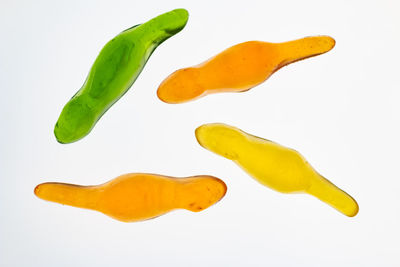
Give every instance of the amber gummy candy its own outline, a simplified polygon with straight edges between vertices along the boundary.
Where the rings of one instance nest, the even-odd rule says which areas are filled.
[[[159,87],[157,92],[159,99],[167,103],[180,103],[196,99],[211,93],[226,92],[243,92],[263,82],[276,71],[282,67],[291,63],[327,52],[333,48],[335,44],[335,40],[328,36],[315,36],[282,43],[271,43],[259,41],[251,41],[238,44],[227,49],[203,63],[192,67],[181,69],[173,73],[163,81]]]
[[[177,178],[152,174],[131,173],[120,176],[104,184],[93,186],[84,186],[61,183],[46,183],[40,184],[35,188],[34,193],[40,198],[46,200],[76,207],[94,210],[101,212],[115,219],[125,222],[131,222],[149,219],[159,216],[175,209],[184,209],[196,212],[203,210],[216,203],[225,195],[227,188],[223,181],[213,176],[195,176],[183,178]]]

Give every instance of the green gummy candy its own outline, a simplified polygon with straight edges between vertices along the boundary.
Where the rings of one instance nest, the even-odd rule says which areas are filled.
[[[153,51],[165,40],[182,30],[186,25],[188,18],[188,12],[184,9],[176,9],[158,16],[143,24],[137,25],[126,30],[119,34],[105,45],[96,59],[91,69],[85,82],[81,88],[70,100],[64,107],[54,129],[54,133],[58,142],[63,143],[72,143],[86,136],[92,129],[104,113],[120,98],[127,92],[141,72]]]

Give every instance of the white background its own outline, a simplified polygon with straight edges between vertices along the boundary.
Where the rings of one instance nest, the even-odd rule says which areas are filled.
[[[400,33],[399,1],[373,1],[309,1],[148,1],[1,1],[0,5],[0,86],[1,90],[0,117],[0,266],[327,266],[400,266],[399,152],[400,148],[399,63]],[[122,30],[177,7],[185,7],[190,13],[190,19],[184,30],[161,45],[153,54],[142,73],[128,93],[103,116],[90,135],[78,142],[67,145],[57,144],[52,130],[63,106],[80,87],[102,46]],[[156,219],[137,223],[122,223],[100,213],[42,201],[34,196],[33,189],[37,184],[48,181],[59,181],[86,185],[101,183],[128,172],[146,172],[177,176],[208,174],[222,178],[228,184],[228,192],[224,199],[207,210],[197,213],[181,210],[172,212]],[[250,40],[280,42],[320,34],[333,36],[337,43],[335,48],[326,54],[295,63],[279,70],[266,82],[248,92],[215,94],[182,105],[170,105],[157,100],[156,91],[161,81],[176,69],[197,64],[235,44]],[[357,217],[349,218],[309,195],[287,195],[278,193],[260,185],[232,162],[200,147],[194,138],[194,129],[202,123],[223,122],[300,151],[319,172],[353,196],[361,206]]]

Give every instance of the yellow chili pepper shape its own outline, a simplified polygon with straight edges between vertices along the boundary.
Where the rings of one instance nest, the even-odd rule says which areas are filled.
[[[241,92],[246,91],[263,82],[276,71],[282,67],[294,62],[307,58],[322,54],[332,49],[335,44],[335,40],[327,36],[315,36],[282,43],[271,43],[259,41],[251,41],[238,44],[229,48],[205,62],[193,67],[181,69],[173,73],[163,81],[159,87],[157,92],[159,99],[167,103],[180,103],[199,98],[208,94],[222,92]]]
[[[184,178],[177,178],[151,174],[132,173],[120,176],[104,184],[93,186],[84,186],[60,183],[44,183],[37,186],[34,191],[35,195],[42,199],[67,205],[99,211],[117,220],[125,222],[132,222],[150,219],[161,215],[175,209],[184,209],[196,212],[203,210],[216,203],[225,195],[227,188],[223,181],[213,176],[196,176]]]
[[[271,141],[254,136],[244,132],[237,128],[223,124],[216,123],[202,125],[196,129],[195,134],[200,145],[209,150],[217,154],[232,160],[236,163],[255,179],[262,184],[279,192],[286,193],[295,193],[302,192],[310,194],[333,207],[344,214],[350,217],[355,216],[358,212],[359,208],[357,203],[353,198],[316,172],[303,156],[293,149],[287,148]]]

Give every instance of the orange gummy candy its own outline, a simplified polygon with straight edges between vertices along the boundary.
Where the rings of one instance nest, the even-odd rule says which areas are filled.
[[[140,221],[156,217],[175,209],[184,209],[196,212],[203,210],[216,203],[225,195],[227,188],[223,181],[213,176],[196,176],[184,178],[177,178],[151,174],[144,174],[134,173],[120,176],[104,184],[93,186],[84,186],[60,183],[44,183],[37,186],[34,191],[37,196],[42,199],[81,208],[95,210],[103,213],[115,219],[126,222]]]
[[[257,41],[251,41],[238,44],[227,49],[207,61],[196,66],[178,70],[165,79],[159,87],[157,93],[160,100],[169,103],[180,103],[196,99],[208,94],[222,92],[243,92],[263,82],[276,71],[282,67],[291,63],[327,52],[333,48],[335,44],[335,40],[328,36],[315,36],[282,43],[272,43]]]

